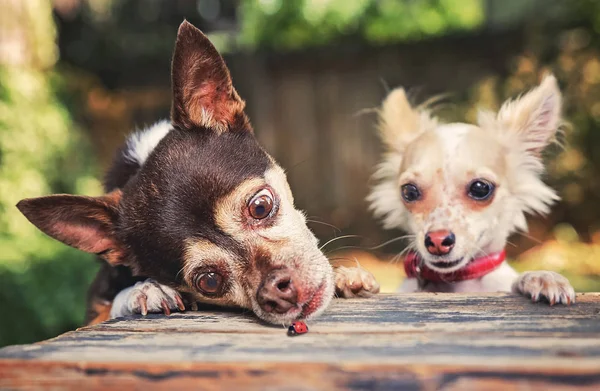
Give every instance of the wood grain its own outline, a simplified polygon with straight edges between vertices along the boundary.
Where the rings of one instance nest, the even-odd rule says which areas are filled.
[[[445,390],[526,388],[531,389],[600,389],[600,294],[579,294],[576,305],[570,307],[535,304],[522,297],[503,294],[472,295],[419,293],[407,295],[381,295],[373,299],[336,300],[324,315],[309,323],[310,333],[299,337],[287,338],[284,328],[265,325],[246,312],[210,310],[165,316],[157,315],[119,319],[80,329],[41,343],[0,349],[0,389],[103,389],[121,387],[148,389],[322,389],[383,390],[392,389]]]

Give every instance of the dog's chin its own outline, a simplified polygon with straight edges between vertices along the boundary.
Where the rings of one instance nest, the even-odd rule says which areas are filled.
[[[455,272],[461,269],[466,266],[470,262],[469,258],[465,257],[458,258],[436,257],[435,259],[431,259],[431,257],[423,257],[428,268],[437,272],[445,274]]]
[[[256,315],[263,321],[274,324],[289,324],[298,319],[308,319],[313,318],[321,314],[328,306],[334,295],[334,287],[332,278],[326,278],[318,287],[306,295],[309,298],[303,302],[298,304],[287,312],[283,314],[271,313],[264,312],[257,303],[253,303],[253,309]]]

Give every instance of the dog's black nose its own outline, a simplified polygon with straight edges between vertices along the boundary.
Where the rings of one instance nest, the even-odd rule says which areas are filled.
[[[454,246],[455,242],[455,236],[452,232],[445,230],[441,230],[437,231],[433,231],[426,234],[424,244],[430,254],[439,256],[449,254]]]
[[[297,291],[293,282],[293,273],[288,269],[284,268],[274,270],[267,274],[258,290],[257,297],[258,303],[263,310],[268,313],[275,313],[284,314],[297,305]]]

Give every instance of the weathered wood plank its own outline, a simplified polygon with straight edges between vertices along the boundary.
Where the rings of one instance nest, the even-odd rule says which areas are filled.
[[[407,364],[417,360],[420,364],[453,363],[467,366],[478,364],[483,358],[489,366],[505,365],[507,361],[531,368],[557,367],[572,368],[583,366],[600,368],[600,333],[588,338],[574,337],[521,336],[499,335],[449,335],[444,333],[384,334],[313,334],[291,339],[282,332],[276,335],[216,333],[153,333],[101,332],[89,331],[84,334],[70,333],[61,338],[46,343],[5,349],[2,356],[8,358],[51,361],[126,362],[147,362],[151,363],[174,362],[301,362],[305,361],[326,363],[349,362],[376,362],[383,359],[387,363]]]
[[[0,389],[10,388],[104,389],[118,387],[168,389],[336,389],[505,389],[513,387],[532,389],[600,389],[600,294],[579,294],[576,305],[569,307],[534,304],[522,297],[503,294],[476,295],[423,293],[407,295],[381,295],[377,298],[357,300],[337,300],[323,316],[309,324],[310,334],[294,338],[286,337],[284,328],[265,325],[247,313],[215,311],[189,312],[168,317],[156,315],[115,320],[99,325],[80,329],[41,343],[0,349]]]
[[[486,333],[509,332],[539,335],[541,329],[554,333],[600,333],[600,294],[579,294],[575,306],[550,306],[539,303],[532,303],[523,297],[498,293],[482,295],[419,293],[408,295],[383,295],[370,299],[336,300],[321,317],[309,323],[311,334],[349,334],[438,332],[451,333]],[[220,332],[282,334],[281,328],[263,324],[251,316],[237,312],[210,311],[206,312],[189,312],[169,316],[151,315],[145,318],[140,316],[114,320],[82,330],[164,331],[179,332]]]
[[[350,364],[322,364],[302,363],[292,364],[278,363],[227,363],[219,364],[187,363],[154,365],[150,364],[55,363],[40,363],[13,361],[0,365],[0,389],[31,389],[92,390],[120,389],[135,390],[289,390],[466,390],[507,390],[512,389],[535,390],[597,390],[600,385],[600,376],[597,370],[576,369],[567,371],[559,369],[545,372],[533,371],[513,366],[491,369],[483,365],[466,369],[456,365],[428,365],[414,364],[399,366],[384,363]]]

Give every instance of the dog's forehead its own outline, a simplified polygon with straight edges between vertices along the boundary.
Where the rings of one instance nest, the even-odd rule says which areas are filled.
[[[401,172],[409,172],[420,175],[426,174],[431,171],[434,171],[443,164],[443,148],[442,141],[434,131],[427,131],[422,134],[411,143],[407,148],[402,159]]]
[[[470,180],[484,172],[492,172],[499,176],[504,175],[506,163],[504,147],[487,131],[476,126],[462,123],[441,124],[434,129],[423,133],[409,145],[402,161],[401,174],[410,177],[421,177],[420,181],[427,182],[432,180],[438,181],[444,178],[449,181],[461,183],[466,180]]]
[[[460,124],[450,124],[451,128],[451,132],[447,132],[447,139],[452,139],[452,132],[454,130],[456,137],[449,143],[455,143],[446,149],[446,167],[459,175],[466,175],[472,177],[480,176],[484,172],[492,172],[496,175],[503,175],[505,171],[506,156],[505,149],[492,134],[488,131],[472,125]]]
[[[429,176],[434,173],[438,173],[448,167],[450,162],[454,161],[457,157],[457,153],[462,147],[472,130],[477,127],[464,124],[443,124],[435,128],[424,132],[409,145],[404,155],[402,165],[402,171],[410,171],[420,175]]]
[[[247,179],[257,177],[263,177],[268,168],[273,164],[268,154],[262,149],[253,135],[248,132],[231,132],[220,134],[209,132],[197,132],[173,130],[164,138],[144,165],[141,172],[153,182],[155,186],[159,187],[163,186],[165,192],[183,192],[189,194],[197,189],[199,193],[194,196],[201,198],[209,198],[218,197],[229,192]]]
[[[469,143],[469,139],[479,132],[479,128],[472,125],[460,123],[452,123],[450,124],[443,124],[437,127],[434,131],[443,149],[446,158],[451,157],[464,148],[465,144]]]

